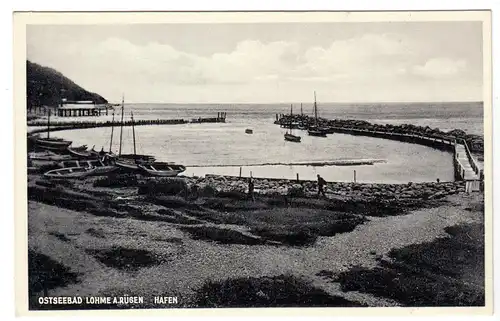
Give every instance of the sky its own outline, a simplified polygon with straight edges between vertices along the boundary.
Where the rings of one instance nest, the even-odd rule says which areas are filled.
[[[123,94],[129,103],[252,103],[311,102],[315,90],[319,102],[362,102],[481,101],[483,93],[482,23],[471,21],[444,21],[434,22],[265,23],[169,24],[81,25],[27,25],[27,60],[56,69],[87,90],[98,93],[111,102],[120,102]]]

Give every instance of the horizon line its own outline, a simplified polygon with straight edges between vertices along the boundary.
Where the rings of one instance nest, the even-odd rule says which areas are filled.
[[[260,105],[271,104],[275,105],[280,104],[292,104],[296,105],[305,104],[314,104],[314,102],[273,102],[139,102],[133,101],[135,102],[128,102],[128,104],[177,104],[200,105],[215,105],[219,104],[230,105],[237,105],[241,104],[248,105]],[[325,104],[432,104],[455,103],[484,103],[484,100],[473,100],[469,101],[465,100],[463,101],[375,101],[371,102],[367,101],[347,102],[325,102],[317,103],[318,105]],[[121,102],[116,102],[108,101],[109,104],[121,104]]]

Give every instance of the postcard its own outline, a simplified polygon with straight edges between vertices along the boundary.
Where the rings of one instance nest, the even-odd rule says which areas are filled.
[[[492,313],[492,193],[491,11],[421,12],[163,12],[65,13],[19,12],[14,15],[16,254],[16,306],[18,315],[96,315],[111,311],[117,314],[233,314],[286,313],[295,308],[307,308],[308,314],[345,315],[405,314]]]

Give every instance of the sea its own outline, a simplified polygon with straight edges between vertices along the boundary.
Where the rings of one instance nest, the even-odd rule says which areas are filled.
[[[315,180],[318,173],[328,181],[371,183],[395,183],[445,181],[453,181],[453,154],[418,145],[376,138],[333,133],[326,138],[308,136],[306,131],[294,130],[294,134],[302,136],[302,143],[286,142],[283,136],[286,130],[273,123],[277,114],[294,112],[312,115],[313,105],[296,103],[290,104],[125,104],[124,120],[130,120],[132,111],[135,120],[166,119],[195,119],[201,117],[216,117],[218,112],[227,112],[226,123],[135,126],[136,153],[154,155],[158,161],[168,161],[187,165],[187,170],[182,174],[189,176],[202,176],[210,174],[292,179],[298,177],[302,180]],[[471,134],[483,135],[483,102],[458,102],[449,103],[318,103],[318,116],[329,119],[357,119],[382,124],[412,124],[445,130],[461,129]],[[113,134],[112,150],[118,154],[120,143],[120,127],[57,131],[53,135],[71,140],[75,146],[85,144],[98,150],[109,150],[112,130]],[[133,136],[132,127],[124,127],[121,133],[122,153],[133,153]],[[60,118],[52,116],[51,121],[78,121],[91,120],[95,121],[97,117]],[[115,115],[102,116],[97,119],[102,121],[120,118],[120,107],[116,107]],[[340,163],[344,165],[313,166],[300,164],[313,162]],[[245,129],[252,129],[254,134],[246,134]],[[368,162],[373,164],[354,165],[360,163]]]

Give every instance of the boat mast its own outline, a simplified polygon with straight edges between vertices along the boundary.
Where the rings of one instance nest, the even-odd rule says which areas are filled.
[[[124,107],[124,97],[122,94],[122,100],[121,117],[121,121],[120,136],[119,153],[119,155],[121,155],[122,145],[122,141],[123,125]]]
[[[111,129],[112,127],[111,133],[110,146],[109,150],[111,154],[112,152],[112,144],[113,140],[114,124],[114,116],[115,114],[113,110],[112,117],[112,124]]]
[[[314,90],[314,105],[315,119],[317,124],[318,117],[317,116],[317,108],[316,97],[316,93]]]
[[[50,122],[51,110],[49,107],[48,112],[48,116],[47,131],[47,138],[50,138]]]
[[[133,141],[134,153],[134,157],[136,154],[136,146],[135,133],[135,129],[133,116],[133,112],[131,111],[132,128],[133,134]]]
[[[292,134],[293,118],[293,106],[291,103],[290,119],[290,134]]]

